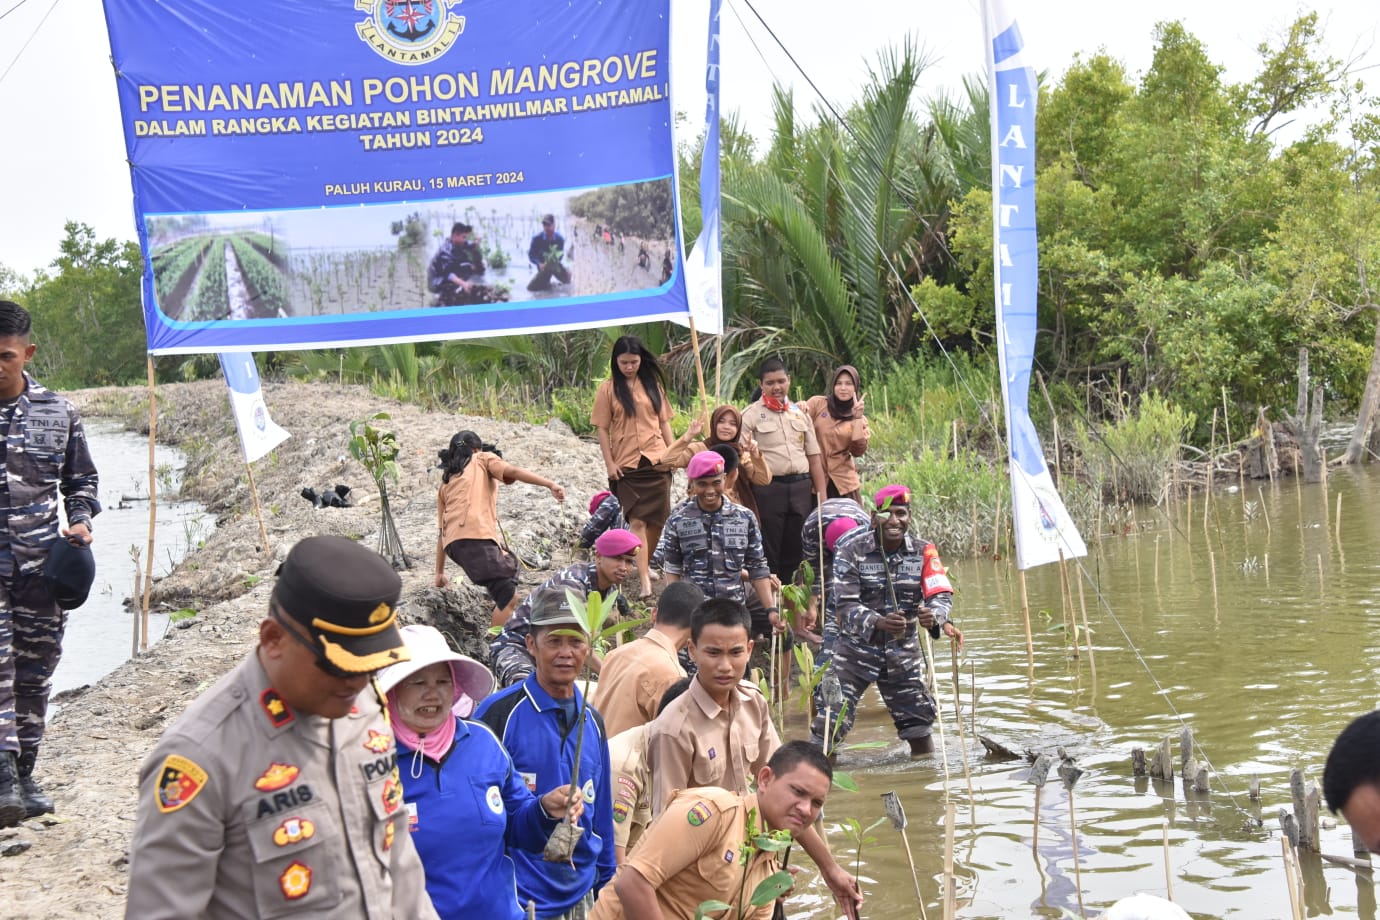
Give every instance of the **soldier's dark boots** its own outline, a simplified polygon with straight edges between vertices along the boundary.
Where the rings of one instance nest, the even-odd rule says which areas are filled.
[[[54,800],[43,792],[32,776],[38,752],[36,748],[22,748],[16,759],[18,782],[18,791],[26,813],[26,817],[31,818],[55,811]]]
[[[926,735],[922,737],[909,739],[911,757],[920,756],[926,754],[932,753],[934,748],[933,740],[931,735]]]
[[[15,752],[3,751],[0,755],[0,828],[17,826],[26,816],[25,808],[19,792],[18,772]]]

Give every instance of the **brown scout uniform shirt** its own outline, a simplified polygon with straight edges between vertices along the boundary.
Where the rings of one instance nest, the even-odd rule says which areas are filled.
[[[615,844],[628,850],[637,843],[646,827],[651,823],[651,785],[646,750],[647,724],[636,726],[609,738],[608,743],[612,773],[613,813]]]
[[[741,433],[743,437],[750,435],[754,438],[773,477],[809,473],[808,457],[820,453],[813,424],[805,410],[792,401],[790,408],[781,413],[768,409],[760,399],[742,411]]]
[[[498,541],[497,518],[497,491],[500,483],[511,484],[517,481],[513,466],[494,454],[482,451],[474,453],[464,472],[439,487],[437,505],[442,549],[457,539],[473,539]]]
[[[728,708],[720,708],[696,678],[690,685],[690,689],[675,700],[648,727],[648,754],[653,777],[652,813],[659,815],[676,790],[704,786],[712,786],[747,794],[751,781],[781,743],[770,715],[769,705],[758,688],[750,682],[741,681],[730,699]]]
[[[833,418],[828,412],[828,396],[819,395],[810,398],[807,403],[807,411],[812,420],[827,476],[842,495],[858,490],[861,483],[854,458],[864,453],[871,434],[865,417],[842,419]]]
[[[641,638],[611,651],[604,657],[597,686],[590,699],[602,716],[609,737],[650,721],[656,717],[662,695],[670,686],[687,675],[678,660],[676,650],[667,636],[653,628]]]
[[[392,735],[371,689],[359,695],[356,711],[337,721],[292,711],[272,690],[254,652],[195,701],[161,739],[142,765],[135,831],[130,846],[127,920],[191,920],[197,918],[351,917],[372,920],[429,920],[437,916],[424,889],[424,870],[410,838]]]
[[[633,416],[629,418],[614,392],[612,379],[606,379],[597,390],[590,422],[596,427],[607,430],[611,456],[618,469],[638,469],[642,456],[654,464],[659,463],[669,446],[663,438],[661,423],[670,419],[674,413],[666,394],[661,392],[661,413],[654,413],[650,399],[640,381],[628,381],[636,410]]]
[[[748,814],[758,807],[756,794],[745,796],[716,788],[695,788],[679,791],[662,814],[647,831],[619,875],[634,867],[655,889],[659,907],[666,919],[693,920],[699,903],[712,899],[734,904],[741,889],[745,907],[757,885],[780,868],[774,853],[753,851],[744,872],[742,846],[746,842]],[[602,891],[589,920],[621,920],[625,915],[616,891],[618,876]],[[772,916],[773,903],[749,909],[742,916],[748,920],[766,920]],[[759,814],[756,819],[758,832],[764,828]]]

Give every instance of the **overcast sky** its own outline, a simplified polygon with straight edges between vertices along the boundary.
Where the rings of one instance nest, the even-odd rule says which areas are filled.
[[[0,0],[0,45],[0,110],[5,132],[0,144],[0,264],[27,274],[55,259],[64,221],[73,220],[92,225],[100,238],[135,239],[131,189],[103,12],[95,0]],[[1149,65],[1154,23],[1178,18],[1203,42],[1230,82],[1250,79],[1257,71],[1256,45],[1281,35],[1301,10],[1318,9],[1332,55],[1357,62],[1373,89],[1380,89],[1379,4],[1374,0],[1324,0],[1314,8],[1289,0],[1158,0],[1154,3],[1095,3],[1088,0],[1010,0],[1024,34],[1030,62],[1057,80],[1076,54],[1106,49],[1137,75]],[[828,100],[840,110],[854,100],[880,50],[910,34],[932,59],[922,86],[927,95],[961,88],[960,78],[983,67],[982,33],[977,0],[950,2],[891,0],[752,0],[753,6]],[[812,109],[817,98],[744,0],[725,0],[722,26],[724,111],[738,110],[745,126],[762,137],[769,129],[770,84],[775,80],[795,86],[798,107]],[[696,120],[702,118],[704,41],[707,0],[673,0],[673,90],[675,105]]]

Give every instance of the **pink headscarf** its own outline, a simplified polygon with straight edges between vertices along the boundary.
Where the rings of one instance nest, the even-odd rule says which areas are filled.
[[[453,744],[456,730],[456,718],[454,714],[443,722],[440,727],[426,734],[420,734],[405,724],[399,709],[395,693],[388,693],[388,704],[391,726],[397,742],[414,751],[418,751],[431,760],[438,762],[447,754]],[[454,661],[445,662],[451,672],[454,690],[452,705],[458,702],[464,695]]]

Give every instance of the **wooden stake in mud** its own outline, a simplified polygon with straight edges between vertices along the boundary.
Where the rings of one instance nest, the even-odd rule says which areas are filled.
[[[156,468],[155,458],[156,412],[155,373],[153,356],[149,354],[147,360],[149,416],[148,467],[149,520],[143,594],[141,607],[140,634],[140,651],[148,651],[150,603],[155,546],[156,516]]]
[[[1342,503],[1342,495],[1340,492],[1337,498],[1334,525],[1334,534],[1339,551],[1341,547],[1341,525]]]
[[[968,761],[968,751],[966,741],[966,733],[961,712],[959,681],[958,648],[956,644],[951,641],[952,685],[954,701],[954,712],[959,734],[964,776],[969,796],[969,808],[975,810],[976,805],[975,798]]]
[[[1058,772],[1067,790],[1075,879],[1080,915],[1086,915],[1082,897],[1081,870],[1079,855],[1079,847],[1074,798],[1074,785],[1084,772],[1075,765],[1072,759],[1066,757],[1058,767]]]
[[[970,693],[971,697],[970,710],[970,722],[971,732],[976,738],[977,734],[977,709],[978,693],[976,685],[975,668],[975,662],[970,660]]]
[[[1169,823],[1167,818],[1162,821],[1162,830],[1163,848],[1165,868],[1166,890],[1166,899],[1172,902],[1173,898],[1172,877],[1172,865],[1170,856],[1169,837]]]
[[[1078,581],[1078,591],[1083,630],[1087,643],[1087,648],[1094,696],[1096,695],[1097,677],[1095,658],[1088,619],[1084,591],[1083,580],[1081,577]]]
[[[1046,754],[1040,754],[1032,766],[1027,782],[1035,786],[1035,799],[1033,820],[1032,851],[1038,851],[1038,839],[1040,820],[1041,794],[1054,760]]]
[[[1297,885],[1297,880],[1293,860],[1293,855],[1288,838],[1282,835],[1280,839],[1288,893],[1292,920],[1304,920],[1304,915],[1299,908],[1300,894]]]
[[[907,820],[904,810],[897,794],[893,790],[882,794],[885,811],[894,828],[900,833],[914,885],[914,889],[922,920],[927,920],[925,902],[918,879],[918,874],[906,832]]]
[[[1024,623],[1028,668],[1033,670],[1033,642],[1027,590],[1026,572],[1022,569],[1019,573],[1019,579],[1021,598],[1021,605]]]
[[[953,853],[954,843],[955,805],[951,800],[946,807],[945,832],[944,868],[945,874],[943,912],[944,920],[954,920],[956,908],[956,891]]]
[[[1067,638],[1072,640],[1072,657],[1080,658],[1080,647],[1078,639],[1078,626],[1072,610],[1072,601],[1066,561],[1062,547],[1059,550],[1059,561],[1061,585],[1061,596],[1063,615]]]

